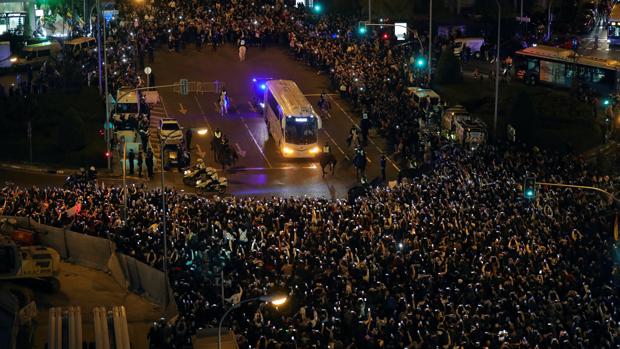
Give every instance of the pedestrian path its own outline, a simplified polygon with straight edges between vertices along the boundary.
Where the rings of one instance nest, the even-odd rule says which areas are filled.
[[[154,155],[154,172],[160,172],[161,168],[160,164],[161,158],[161,153],[159,137],[159,124],[161,119],[167,117],[167,113],[160,99],[158,103],[150,105],[151,109],[150,117],[149,134],[149,145],[153,151]]]

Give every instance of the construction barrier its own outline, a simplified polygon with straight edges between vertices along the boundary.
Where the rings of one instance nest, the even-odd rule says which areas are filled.
[[[124,254],[116,253],[116,247],[114,243],[107,239],[74,232],[66,229],[44,225],[25,217],[0,216],[0,232],[9,235],[17,229],[24,228],[37,232],[41,244],[52,248],[59,252],[62,259],[70,263],[76,264],[110,273],[120,286],[144,297],[166,309],[167,314],[174,314],[178,312],[171,289],[163,272]]]

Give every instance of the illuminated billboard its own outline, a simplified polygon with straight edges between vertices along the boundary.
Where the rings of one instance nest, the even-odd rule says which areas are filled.
[[[402,41],[406,39],[407,33],[407,24],[408,23],[405,22],[401,23],[394,23],[394,27],[395,37],[396,37],[398,41]]]

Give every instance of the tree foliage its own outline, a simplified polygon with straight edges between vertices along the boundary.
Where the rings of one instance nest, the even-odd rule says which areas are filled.
[[[435,82],[441,84],[447,84],[458,83],[462,81],[463,79],[460,62],[458,58],[454,54],[452,48],[447,46],[443,49],[439,59],[435,76]]]

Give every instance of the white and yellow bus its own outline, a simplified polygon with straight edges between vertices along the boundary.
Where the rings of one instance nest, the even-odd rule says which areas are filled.
[[[264,115],[269,133],[274,140],[279,150],[285,158],[312,158],[320,153],[318,134],[322,126],[321,118],[314,110],[311,104],[303,94],[295,82],[288,80],[271,80],[266,82],[266,88],[264,100]]]
[[[610,46],[613,45],[620,45],[620,3],[616,3],[613,7],[609,16],[608,21],[608,27],[607,42]]]

